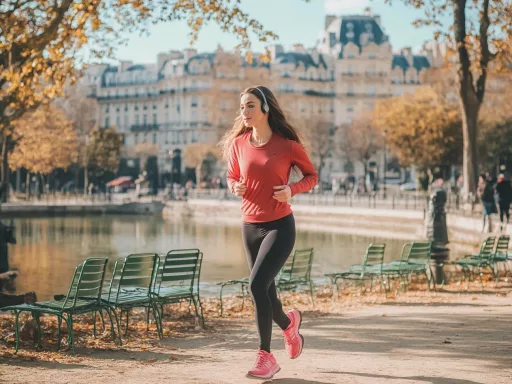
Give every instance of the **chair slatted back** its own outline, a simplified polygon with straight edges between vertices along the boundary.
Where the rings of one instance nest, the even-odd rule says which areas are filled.
[[[158,267],[159,263],[159,258],[157,254],[149,253],[141,253],[139,254],[131,254],[122,259],[117,260],[114,269],[109,290],[109,301],[114,299],[117,301],[120,294],[135,292],[139,295],[149,297],[153,286],[156,275],[155,271]]]
[[[192,292],[195,280],[199,279],[200,270],[200,266],[202,259],[202,254],[199,249],[179,249],[169,251],[165,257],[159,269],[155,291],[158,294],[163,287],[168,288],[177,287],[188,288]]]
[[[385,244],[370,244],[367,248],[365,254],[363,264],[363,268],[370,267],[382,267],[383,261],[384,260]],[[364,273],[364,268],[363,271]]]
[[[432,242],[413,242],[410,247],[407,258],[407,262],[411,264],[428,264],[430,261]]]
[[[297,279],[302,280],[310,280],[311,274],[312,264],[314,253],[314,248],[308,248],[306,249],[301,249],[295,250],[292,256],[287,261],[283,267],[280,274],[280,278],[286,280],[293,280]]]
[[[496,237],[494,236],[490,236],[482,242],[479,253],[477,258],[482,259],[487,259],[491,258],[493,254],[496,241]]]
[[[66,297],[63,301],[62,308],[74,308],[77,304],[77,300],[83,300],[90,301],[90,304],[97,303],[101,300],[101,296],[108,259],[106,258],[88,258],[75,268],[73,278]]]
[[[496,247],[495,252],[497,254],[507,254],[508,252],[510,237],[509,235],[501,235],[496,243]]]

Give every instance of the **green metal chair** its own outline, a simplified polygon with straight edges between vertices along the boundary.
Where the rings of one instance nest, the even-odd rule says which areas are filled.
[[[31,305],[25,304],[2,308],[3,311],[12,310],[15,315],[16,347],[16,353],[19,348],[19,316],[21,312],[31,312],[38,326],[38,335],[37,348],[39,348],[41,340],[41,331],[39,314],[49,314],[58,316],[58,341],[57,350],[60,349],[61,339],[61,328],[63,319],[66,323],[68,331],[69,347],[74,351],[73,316],[86,313],[95,313],[105,309],[110,318],[112,335],[115,339],[114,323],[109,309],[101,299],[101,295],[105,276],[106,267],[108,260],[107,258],[88,258],[75,268],[74,274],[67,294],[64,299],[57,301],[51,301],[37,302]],[[96,317],[94,323],[94,334],[96,334]]]
[[[388,263],[383,263],[381,271],[382,276],[388,277],[388,286],[385,291],[391,290],[390,289],[389,279],[395,278],[399,278],[401,282],[403,291],[406,291],[409,280],[413,275],[422,274],[426,275],[429,291],[431,288],[431,284],[435,290],[435,282],[430,265],[430,261],[432,242],[412,242],[410,243],[406,243],[402,248],[401,258]]]
[[[300,285],[309,285],[311,297],[313,302],[313,290],[311,278],[311,271],[314,252],[313,248],[295,250],[288,259],[276,278],[276,288],[278,292],[295,288]],[[221,286],[219,298],[220,300],[220,316],[223,316],[223,291],[226,286],[237,285],[241,286],[242,298],[242,309],[244,308],[245,296],[248,295],[249,278],[243,278],[220,282],[216,284]]]
[[[500,265],[504,265],[505,274],[507,270],[510,272],[508,265],[508,261],[510,260],[508,252],[510,237],[509,235],[501,235],[496,242],[496,246],[493,254],[491,260],[491,267],[493,268],[495,276],[497,282],[499,279],[499,270]]]
[[[314,254],[314,248],[308,248],[306,249],[299,249],[294,251],[291,258],[288,259],[276,279],[276,288],[278,292],[290,290],[294,290],[299,286],[308,286],[312,303],[314,305],[313,288],[313,284],[311,278],[312,265]]]
[[[159,313],[153,293],[152,294],[159,265],[159,255],[151,253],[143,253],[139,254],[132,254],[116,261],[108,292],[103,293],[102,300],[112,311],[117,325],[119,336],[119,342],[122,343],[121,336],[121,329],[120,324],[122,320],[122,313],[126,312],[126,323],[125,334],[127,333],[129,321],[129,311],[133,308],[145,308],[153,310],[153,314],[159,337],[163,337],[162,331],[160,325]],[[119,319],[116,312],[118,309],[120,313]]]
[[[201,313],[201,321],[204,328],[204,315],[200,297],[199,285],[203,253],[198,249],[180,249],[169,251],[161,263],[153,291],[155,303],[160,306],[160,321],[164,317],[164,304],[178,303],[184,301],[193,302],[196,316],[199,317],[198,307]]]
[[[407,256],[406,263],[399,263],[399,273],[404,279],[404,289],[406,289],[408,280],[412,277],[412,275],[424,274],[427,280],[429,291],[431,288],[431,284],[434,291],[436,288],[435,281],[431,267],[431,258],[432,242],[413,242],[411,245]]]
[[[342,272],[327,274],[324,275],[329,278],[332,285],[337,289],[337,282],[339,279],[344,280],[352,280],[361,283],[363,283],[369,279],[373,285],[373,279],[377,277],[382,277],[382,270],[385,248],[386,244],[370,244],[367,248],[363,260],[363,264],[352,265],[348,270]]]
[[[489,267],[494,276],[494,270],[492,267],[492,260],[494,252],[494,246],[496,241],[496,237],[492,236],[483,241],[481,245],[479,253],[474,255],[467,255],[463,258],[456,260],[455,264],[460,266],[464,276],[464,280],[466,280],[466,275],[470,281],[471,280],[471,276],[476,268],[479,274],[480,280],[483,287],[482,274],[482,268]]]

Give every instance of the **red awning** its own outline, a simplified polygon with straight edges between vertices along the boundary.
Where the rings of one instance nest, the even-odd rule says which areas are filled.
[[[107,183],[107,187],[128,187],[133,185],[132,177],[128,176],[124,176],[117,178]]]

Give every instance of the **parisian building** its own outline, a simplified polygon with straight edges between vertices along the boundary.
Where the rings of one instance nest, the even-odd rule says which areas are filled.
[[[174,157],[192,143],[215,144],[223,133],[230,128],[237,113],[240,92],[247,86],[261,84],[272,89],[288,117],[299,125],[306,134],[319,123],[330,127],[334,142],[343,141],[343,130],[331,128],[346,126],[360,115],[372,109],[377,100],[412,92],[422,84],[423,75],[429,68],[441,65],[444,53],[441,45],[428,43],[419,54],[413,54],[411,48],[406,47],[394,52],[389,37],[384,33],[379,16],[367,12],[361,15],[325,16],[325,28],[317,45],[310,49],[298,43],[286,51],[280,44],[271,46],[268,60],[255,59],[249,63],[237,52],[228,52],[219,47],[212,52],[200,53],[193,49],[160,53],[153,64],[140,64],[123,60],[117,65],[97,64],[89,66],[84,77],[90,96],[97,100],[97,123],[104,128],[114,126],[123,137],[124,143],[123,157],[136,158],[142,153],[157,155],[160,174],[170,174]],[[327,183],[333,177],[342,177],[349,170],[357,175],[362,173],[363,166],[349,159],[333,145],[322,166],[321,179]],[[379,152],[371,162],[371,169],[378,169],[375,177],[383,178],[383,154]],[[388,179],[400,179],[400,175],[389,171]],[[316,132],[310,131],[311,140],[315,139]],[[184,169],[188,165],[182,160],[180,167]]]

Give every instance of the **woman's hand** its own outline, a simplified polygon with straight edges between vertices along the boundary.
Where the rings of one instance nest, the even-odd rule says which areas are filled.
[[[273,198],[279,201],[280,202],[285,202],[289,200],[292,196],[291,188],[287,185],[282,185],[280,186],[274,186],[274,193]]]
[[[238,183],[238,182],[234,184],[233,190],[233,194],[237,196],[243,196],[245,193],[247,188],[245,184],[243,183]]]

